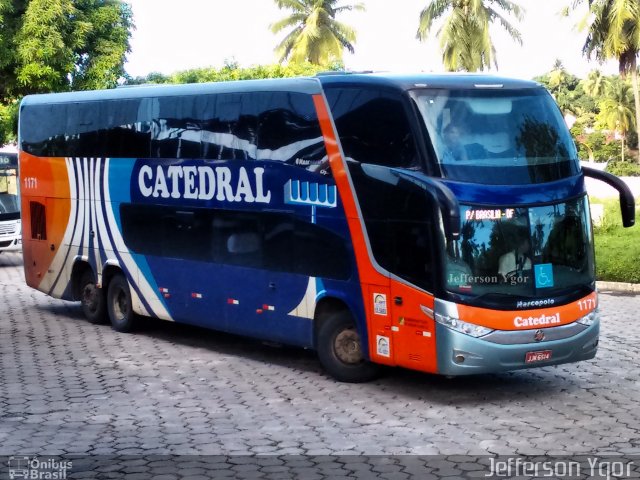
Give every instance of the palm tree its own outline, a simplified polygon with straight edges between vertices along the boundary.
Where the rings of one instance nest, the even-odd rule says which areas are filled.
[[[600,103],[599,121],[611,130],[618,132],[621,137],[621,157],[624,162],[625,141],[626,134],[634,126],[633,97],[632,89],[626,81],[616,78],[616,80],[608,82],[605,87],[605,97]]]
[[[564,116],[568,114],[575,115],[579,114],[575,91],[579,81],[576,77],[568,72],[560,59],[556,59],[551,71],[547,74],[536,79],[545,85],[554,98]]]
[[[363,11],[364,7],[361,3],[346,5],[337,5],[338,0],[274,0],[280,9],[287,9],[292,11],[291,15],[269,26],[274,34],[286,29],[292,29],[278,45],[275,50],[281,63],[287,60],[293,63],[301,63],[306,61],[318,65],[327,65],[331,62],[342,60],[343,52],[345,48],[353,54],[356,34],[352,28],[336,20],[336,15],[344,11],[356,10]]]
[[[492,64],[497,68],[496,54],[489,30],[492,24],[499,23],[513,39],[522,44],[521,34],[510,22],[508,16],[512,16],[519,21],[523,16],[524,10],[515,2],[511,0],[432,0],[421,12],[417,36],[419,40],[424,41],[431,32],[435,22],[443,17],[443,23],[436,32],[443,54],[443,61],[445,68],[449,71],[476,71],[490,68]]]
[[[588,0],[589,12],[586,18],[581,24],[587,28],[587,36],[582,52],[589,58],[593,56],[600,61],[615,58],[619,63],[619,73],[624,78],[630,74],[633,90],[635,109],[636,127],[640,136],[640,95],[638,83],[637,58],[640,48],[640,0]],[[572,0],[571,9],[577,9],[580,4],[584,4],[585,0]],[[640,149],[637,156],[640,163]]]
[[[604,92],[605,84],[605,78],[599,70],[595,69],[590,72],[585,79],[581,80],[580,83],[585,94],[593,98],[597,98],[602,96]]]
[[[567,78],[568,74],[565,67],[560,59],[556,59],[554,63],[553,67],[549,74],[549,86],[551,90],[557,89],[561,87],[565,82]]]

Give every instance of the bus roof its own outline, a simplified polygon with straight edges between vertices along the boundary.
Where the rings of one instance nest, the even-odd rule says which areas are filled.
[[[113,89],[60,93],[29,95],[24,98],[22,105],[30,105],[107,100],[130,99],[152,97],[172,96],[201,95],[221,93],[239,93],[269,91],[275,91],[296,92],[310,94],[317,94],[321,92],[321,87],[317,78],[286,78],[284,79],[270,79],[188,84],[164,85],[146,85],[121,87]]]
[[[269,91],[281,91],[317,94],[321,92],[323,86],[377,86],[405,90],[416,88],[466,89],[481,88],[507,88],[511,89],[542,88],[537,82],[489,75],[452,73],[446,74],[420,74],[406,75],[383,73],[362,73],[328,72],[315,77],[287,78],[172,85],[147,85],[124,87],[114,89],[74,92],[31,95],[25,97],[21,105],[36,105],[43,104],[125,99],[170,96],[199,95],[221,93],[239,93]]]
[[[407,90],[417,88],[455,89],[496,88],[514,89],[541,88],[540,84],[534,81],[516,79],[485,74],[463,73],[429,74],[401,74],[379,73],[337,73],[329,72],[325,74],[320,74],[318,77],[323,85],[350,86],[367,85],[384,86],[401,90]]]

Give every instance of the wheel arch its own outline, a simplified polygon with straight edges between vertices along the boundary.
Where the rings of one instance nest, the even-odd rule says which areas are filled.
[[[96,279],[96,273],[86,257],[77,257],[74,261],[71,272],[71,276],[70,280],[72,287],[72,292],[73,300],[81,300],[81,294],[80,290],[81,286],[81,281],[83,276],[86,271],[90,271]]]
[[[119,264],[109,262],[103,267],[102,276],[101,287],[106,291],[108,290],[109,284],[115,275],[120,274],[124,275],[123,271]]]
[[[81,296],[80,288],[82,276],[87,270],[91,272],[100,288],[107,291],[109,282],[116,273],[123,273],[121,267],[117,264],[112,262],[108,262],[103,266],[101,276],[99,277],[93,266],[90,263],[87,257],[78,256],[74,261],[71,273],[71,277],[72,291],[74,300],[80,300]]]
[[[317,349],[318,334],[321,326],[328,318],[337,313],[343,312],[347,312],[352,316],[357,328],[359,324],[352,308],[348,305],[347,301],[336,296],[325,296],[318,300],[315,308],[314,317],[313,340],[313,345],[314,349]],[[367,332],[359,332],[362,339],[362,334]]]

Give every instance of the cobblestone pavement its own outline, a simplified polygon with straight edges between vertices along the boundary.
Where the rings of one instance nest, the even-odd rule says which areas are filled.
[[[79,305],[47,297],[24,284],[20,255],[3,253],[0,262],[0,455],[34,454],[49,455],[97,454],[106,455],[328,455],[494,455],[640,454],[640,296],[601,295],[602,331],[599,354],[593,361],[504,374],[451,379],[398,369],[389,369],[381,379],[365,384],[340,384],[325,375],[312,351],[264,345],[256,341],[161,321],[149,322],[144,331],[131,335],[115,333],[109,326],[94,326],[83,320]]]

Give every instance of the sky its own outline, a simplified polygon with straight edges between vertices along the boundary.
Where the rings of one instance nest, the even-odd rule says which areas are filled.
[[[125,67],[131,76],[144,76],[151,72],[169,74],[186,69],[204,67],[221,68],[226,60],[234,60],[244,67],[278,62],[274,49],[283,35],[274,35],[269,28],[270,24],[286,16],[288,11],[278,9],[273,0],[126,0],[132,7],[136,27],[131,40],[132,49]],[[344,60],[346,69],[403,72],[442,72],[443,68],[437,40],[420,43],[415,37],[420,12],[430,0],[360,0],[366,8],[366,12],[345,12],[339,19],[356,29],[357,35],[354,54],[346,53]],[[596,67],[608,74],[616,73],[617,67],[614,61],[602,66],[595,61],[589,62],[581,55],[585,34],[574,27],[581,15],[562,19],[558,13],[566,2],[562,0],[515,0],[527,10],[524,20],[516,25],[523,37],[522,47],[497,26],[492,34],[497,53],[498,67],[497,74],[527,79],[550,71],[556,59],[560,59],[569,72],[582,77]],[[348,0],[340,3],[354,3]]]

